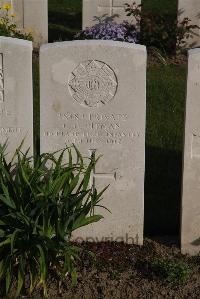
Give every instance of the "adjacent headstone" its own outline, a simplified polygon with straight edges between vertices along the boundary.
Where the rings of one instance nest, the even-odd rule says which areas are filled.
[[[51,44],[42,46],[40,54],[41,100],[41,152],[52,152],[70,145],[75,144],[84,156],[97,155],[103,155],[98,164],[91,178],[91,184],[95,183],[99,191],[110,183],[110,188],[106,191],[102,204],[112,211],[111,215],[107,210],[101,209],[105,219],[99,223],[94,224],[89,227],[85,227],[74,236],[77,241],[77,237],[92,241],[104,241],[108,240],[119,241],[124,241],[128,243],[143,244],[144,184],[145,154],[145,125],[146,103],[146,50],[144,46],[112,41],[74,41]]]
[[[47,43],[48,41],[48,0],[0,0],[0,4],[1,6],[6,3],[10,3],[12,7],[10,12],[14,13],[15,18],[14,19],[18,25],[19,29],[25,29],[28,33],[29,31],[32,33],[34,40],[34,44],[35,46],[39,46],[40,44]]]
[[[185,132],[184,164],[183,183],[182,206],[182,221],[181,242],[182,252],[184,253],[195,254],[200,252],[200,103],[199,99],[200,91],[200,49],[194,49],[189,51],[187,94],[186,109]]]
[[[33,102],[32,79],[32,42],[4,37],[0,37],[0,144],[4,144],[7,140],[8,144],[7,153],[13,154],[24,138],[24,149],[28,149],[30,146],[30,156],[33,152]]]
[[[124,9],[125,7],[125,3],[132,4],[133,4],[133,0],[126,0],[128,1],[122,0],[83,0],[83,22],[82,26],[84,30],[86,27],[90,27],[99,22],[98,20],[105,16],[110,18],[111,17],[115,22],[120,23],[124,21],[125,20],[129,20],[130,22],[130,17],[127,17],[127,14]],[[141,4],[141,0],[135,0],[136,4]]]
[[[184,19],[185,17],[190,19],[191,20],[191,24],[194,25],[200,26],[200,1],[198,0],[179,0],[178,3],[178,17],[180,21]],[[186,39],[186,46],[189,48],[200,46],[200,29],[196,29],[192,31],[194,32],[194,34],[192,38]]]

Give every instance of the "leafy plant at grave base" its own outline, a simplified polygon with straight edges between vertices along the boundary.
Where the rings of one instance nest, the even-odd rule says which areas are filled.
[[[103,217],[94,213],[95,206],[99,205],[102,195],[107,187],[98,194],[97,189],[89,187],[90,174],[93,171],[98,159],[94,157],[89,158],[86,162],[76,147],[68,148],[62,151],[52,154],[43,154],[37,158],[34,166],[32,159],[28,157],[28,150],[24,155],[21,151],[21,145],[17,150],[11,162],[6,162],[6,145],[0,147],[0,290],[8,294],[14,284],[16,284],[16,297],[19,296],[23,289],[28,276],[30,283],[29,287],[30,295],[37,286],[42,286],[44,292],[44,296],[47,296],[47,281],[51,270],[62,280],[67,274],[71,274],[72,283],[76,285],[76,261],[79,257],[80,248],[74,245],[70,240],[72,232],[81,227],[100,220]],[[77,158],[74,164],[72,156]]]
[[[128,16],[132,17],[135,22],[136,20],[137,27],[141,26],[141,30],[139,36],[138,34],[139,43],[147,46],[148,47],[155,47],[162,51],[165,54],[172,54],[185,48],[187,39],[194,36],[194,30],[200,28],[199,26],[192,24],[190,18],[185,18],[180,21],[174,19],[174,17],[170,15],[162,15],[158,13],[146,12],[141,11],[142,5],[137,5],[134,1],[131,5],[127,3],[125,5],[125,10]]]
[[[182,284],[188,279],[190,272],[190,270],[188,266],[180,261],[173,261],[162,259],[155,259],[157,260],[151,262],[149,266],[150,270],[154,272],[156,275],[161,277],[167,281],[168,283],[175,284]]]
[[[12,6],[9,4],[5,4],[1,7],[0,8],[0,15],[1,13],[0,22],[0,36],[12,37],[22,39],[24,39],[32,41],[33,39],[31,33],[27,33],[24,31],[17,29],[17,26],[15,22],[15,16],[11,11]]]
[[[107,21],[107,18],[102,18],[99,23],[91,27],[89,27],[75,35],[74,39],[84,40],[85,39],[109,40],[119,41],[133,43],[137,43],[138,39],[138,32],[136,26],[124,21],[123,23],[119,24],[116,23],[112,21]]]

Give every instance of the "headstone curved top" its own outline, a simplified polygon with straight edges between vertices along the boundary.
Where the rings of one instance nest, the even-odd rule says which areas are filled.
[[[105,218],[101,223],[95,224],[78,232],[74,237],[78,237],[95,241],[103,241],[107,238],[111,240],[130,242],[141,245],[143,241],[144,179],[145,157],[145,126],[146,104],[146,50],[144,46],[120,42],[98,40],[94,41],[84,41],[62,42],[42,46],[40,52],[41,104],[41,152],[53,152],[71,145],[75,144],[84,156],[97,155],[103,155],[98,164],[91,178],[91,186],[94,184],[100,189],[110,184],[110,188],[105,192],[103,203],[112,213],[102,210]]]

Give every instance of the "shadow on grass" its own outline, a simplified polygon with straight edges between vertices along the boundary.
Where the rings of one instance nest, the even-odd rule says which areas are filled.
[[[182,152],[171,151],[152,147],[146,145],[146,167],[145,190],[145,235],[151,235],[170,234],[179,235],[180,223],[181,189],[182,175]]]
[[[33,79],[34,95],[33,108],[34,106],[33,112],[34,110],[34,151],[35,155],[39,154],[40,148],[40,101],[39,96],[40,92],[39,79],[39,67],[38,54],[35,54],[34,52],[33,59]]]

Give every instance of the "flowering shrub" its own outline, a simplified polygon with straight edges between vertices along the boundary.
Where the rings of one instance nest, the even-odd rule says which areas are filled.
[[[95,19],[99,21],[99,23],[80,32],[75,37],[75,39],[96,39],[120,41],[143,44],[150,48],[155,48],[165,54],[173,54],[186,48],[187,44],[187,39],[194,36],[194,31],[200,27],[194,24],[191,24],[191,21],[188,17],[178,21],[176,16],[167,14],[163,15],[156,12],[154,13],[142,10],[142,5],[137,5],[135,1],[131,4],[125,3],[125,13],[130,17],[130,21],[119,24],[115,23],[112,17],[111,18],[104,16]]]
[[[127,42],[132,43],[137,43],[138,37],[138,33],[135,26],[126,22],[124,22],[120,24],[118,24],[114,22],[103,22],[105,23],[100,22],[100,23],[95,25],[91,27],[89,27],[79,33],[75,36],[75,39],[95,39],[110,40]]]
[[[12,6],[9,4],[7,3],[0,7],[0,15],[1,13],[0,20],[0,36],[14,37],[17,38],[21,39],[32,40],[33,39],[31,33],[22,32],[24,31],[18,29],[15,22],[15,16],[12,12]]]
[[[163,53],[174,54],[176,51],[184,49],[187,45],[187,39],[194,36],[194,30],[199,29],[200,27],[194,24],[191,24],[191,20],[188,18],[184,18],[178,21],[176,16],[172,16],[167,14],[163,15],[159,13],[146,12],[141,9],[143,5],[137,5],[134,1],[133,4],[125,4],[125,10],[128,16],[134,20],[131,21],[136,22],[137,26],[141,25],[141,29],[138,35],[138,42],[147,46],[148,47],[154,47],[158,49]]]

